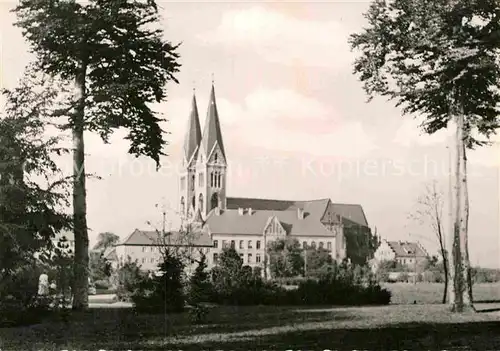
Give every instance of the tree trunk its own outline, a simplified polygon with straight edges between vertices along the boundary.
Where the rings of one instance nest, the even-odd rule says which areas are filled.
[[[74,268],[73,305],[73,310],[82,310],[88,308],[88,293],[89,259],[88,252],[89,242],[87,229],[86,212],[86,196],[85,173],[84,134],[85,83],[86,73],[86,66],[82,65],[80,72],[76,76],[75,82],[78,99],[75,114],[73,117],[73,140],[74,144],[73,157],[73,212],[75,243]]]
[[[454,253],[455,236],[454,229],[454,210],[453,191],[455,187],[454,180],[453,182],[454,177],[453,160],[453,146],[456,141],[450,139],[449,148],[449,201],[448,224],[448,234],[449,236],[447,252],[446,253],[448,265],[448,301],[450,305],[453,305],[455,298],[454,279],[455,273],[455,261],[453,257]],[[451,116],[450,123],[450,128],[453,128],[453,124],[457,121],[453,120],[455,116]]]
[[[444,278],[444,289],[443,293],[442,304],[445,304],[447,300],[448,290],[449,280],[448,259],[446,250],[444,248],[444,244],[441,248],[441,252],[443,260]]]
[[[463,181],[462,185],[463,197],[463,217],[464,215],[463,225],[461,233],[461,242],[463,265],[464,282],[465,286],[464,297],[464,301],[466,301],[466,307],[470,309],[474,310],[473,303],[471,272],[470,262],[468,248],[468,230],[469,208],[468,186],[467,179],[467,160],[465,143],[463,143],[462,153],[462,164],[463,170],[462,177]]]
[[[473,309],[471,295],[469,285],[469,270],[467,246],[468,212],[468,201],[466,169],[465,138],[464,127],[464,117],[463,110],[459,109],[457,115],[456,146],[456,159],[455,182],[456,198],[454,228],[453,253],[452,252],[453,262],[453,280],[452,280],[454,295],[454,299],[450,301],[452,311],[457,312]]]

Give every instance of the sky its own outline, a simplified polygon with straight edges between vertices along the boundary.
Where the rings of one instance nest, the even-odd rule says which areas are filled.
[[[419,131],[420,116],[406,116],[391,102],[379,97],[369,103],[360,83],[352,71],[352,63],[356,54],[351,52],[347,41],[349,34],[360,31],[366,23],[363,14],[368,8],[368,2],[241,2],[160,2],[166,39],[179,44],[181,69],[177,77],[179,84],[168,83],[168,99],[155,107],[166,119],[162,126],[169,133],[161,168],[157,172],[152,159],[130,157],[124,131],[118,130],[106,145],[95,135],[86,133],[87,171],[100,176],[87,181],[88,224],[91,244],[95,243],[98,233],[108,231],[124,237],[136,229],[160,228],[161,222],[161,206],[167,207],[167,228],[178,225],[178,180],[183,140],[195,88],[202,128],[205,119],[211,83],[213,76],[226,153],[229,161],[227,190],[229,196],[300,200],[330,198],[333,202],[361,204],[371,227],[386,240],[418,240],[432,254],[436,253],[437,242],[428,222],[420,223],[410,218],[418,209],[418,198],[424,194],[426,185],[436,180],[448,204],[448,190],[451,129],[428,136]],[[500,267],[499,143],[469,153],[469,187],[470,203],[469,246],[471,263],[487,267]],[[11,88],[15,86],[31,56],[19,29],[12,26],[15,17],[9,12],[16,3],[3,0],[0,4],[0,70],[2,87]],[[71,172],[71,159],[61,160],[64,171]],[[447,219],[446,205],[442,215]]]

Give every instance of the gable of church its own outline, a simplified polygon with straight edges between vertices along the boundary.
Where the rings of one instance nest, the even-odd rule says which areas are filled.
[[[286,236],[286,231],[276,216],[271,216],[273,217],[270,217],[264,229],[264,233],[267,235],[272,236]]]

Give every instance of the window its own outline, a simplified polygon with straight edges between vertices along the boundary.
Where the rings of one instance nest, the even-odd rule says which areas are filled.
[[[142,258],[142,263],[144,264],[146,262],[146,258]]]
[[[244,241],[242,240],[240,240],[239,244],[239,248],[242,249],[244,249]]]
[[[248,242],[248,249],[252,249],[252,242],[250,239]]]
[[[260,249],[261,248],[261,244],[260,240],[257,240],[256,243],[256,249]]]
[[[155,248],[153,245],[150,249],[151,252],[155,252]]]
[[[213,246],[214,248],[218,248],[218,240],[214,240],[213,242]]]
[[[142,252],[146,252],[146,247],[143,246],[142,248]]]
[[[214,155],[214,162],[217,162],[218,160],[218,155],[216,152]]]
[[[261,258],[260,254],[256,254],[256,263],[260,263],[261,262]]]
[[[303,245],[303,249],[307,249],[307,243],[305,240],[302,245]]]
[[[204,175],[203,173],[199,173],[199,187],[203,187],[204,185]]]
[[[214,174],[215,173],[211,172],[210,177],[210,186],[213,187],[214,185]]]
[[[221,186],[221,178],[222,174],[220,173],[218,173],[218,179],[217,180],[219,189]]]
[[[231,240],[231,248],[233,248],[234,250],[235,246],[235,240]]]
[[[154,258],[150,258],[150,263],[154,263],[155,259],[154,261]]]
[[[314,250],[316,247],[316,243],[314,241],[311,243],[311,246]]]
[[[332,247],[332,243],[331,242],[327,242],[327,250],[330,250],[331,252]]]
[[[242,261],[244,262],[244,257],[243,253],[240,253],[239,255]]]
[[[248,255],[247,263],[252,263],[252,255],[250,252]]]
[[[214,253],[213,256],[213,261],[216,265],[218,262],[218,253]]]
[[[191,191],[194,191],[195,187],[195,175],[192,175],[191,180]]]
[[[226,240],[222,240],[222,248],[226,248],[227,247],[227,243]]]
[[[324,243],[323,242],[319,242],[319,247],[321,250],[324,246]]]

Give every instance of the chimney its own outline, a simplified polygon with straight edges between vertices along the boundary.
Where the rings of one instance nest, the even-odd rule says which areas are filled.
[[[238,208],[238,213],[239,215],[243,215],[244,211],[244,209],[242,208]]]
[[[252,208],[248,208],[248,215],[251,216],[252,214]]]
[[[297,208],[297,215],[298,219],[303,219],[304,217],[304,213],[303,209],[299,208]]]

